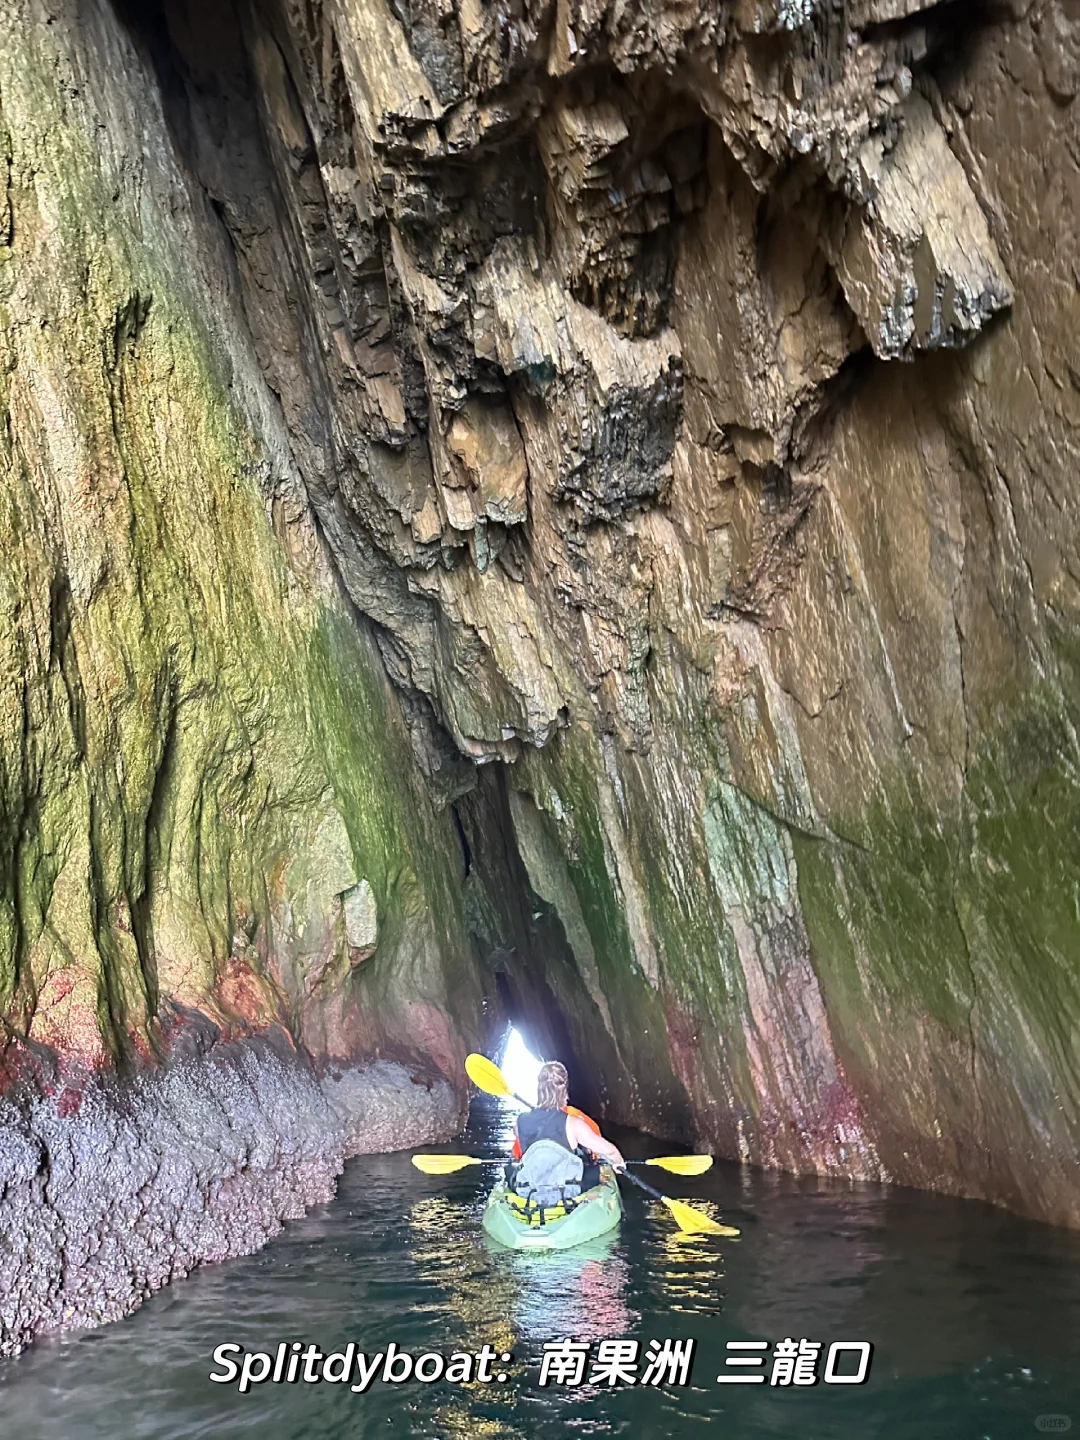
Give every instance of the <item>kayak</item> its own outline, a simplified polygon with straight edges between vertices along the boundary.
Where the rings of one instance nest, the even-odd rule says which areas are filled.
[[[571,1210],[543,1224],[531,1224],[516,1211],[503,1184],[496,1185],[487,1202],[482,1221],[485,1232],[494,1240],[506,1248],[517,1250],[567,1250],[587,1243],[616,1229],[622,1216],[622,1204],[617,1180],[609,1167],[602,1166],[600,1183],[581,1195]]]

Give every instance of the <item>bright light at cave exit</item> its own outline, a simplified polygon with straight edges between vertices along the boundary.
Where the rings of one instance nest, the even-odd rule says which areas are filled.
[[[537,1096],[537,1077],[542,1062],[527,1049],[521,1036],[516,1029],[512,1028],[499,1063],[510,1089],[531,1103],[535,1103]]]

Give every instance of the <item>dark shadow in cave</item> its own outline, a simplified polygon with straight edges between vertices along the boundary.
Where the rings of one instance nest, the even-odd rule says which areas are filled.
[[[489,904],[474,920],[473,936],[489,972],[493,975],[505,1020],[485,1038],[492,1054],[505,1037],[507,1021],[517,1029],[531,1052],[546,1059],[559,1058],[568,1068],[573,1101],[598,1116],[611,1112],[613,1098],[626,1083],[625,1069],[599,1012],[580,977],[576,961],[554,909],[533,891],[515,839],[503,765],[479,766],[477,787],[457,802],[463,827],[470,840],[473,865],[471,880],[498,906],[494,915]],[[676,1128],[689,1117],[678,1115]]]
[[[336,447],[332,406],[314,309],[320,301],[304,279],[298,216],[290,211],[263,121],[260,97],[249,58],[252,25],[264,29],[277,43],[271,2],[244,7],[230,0],[111,0],[116,13],[158,79],[165,122],[178,157],[191,178],[192,190],[206,195],[208,223],[220,231],[238,299],[272,390],[283,395],[271,352],[275,323],[291,316],[308,388],[292,411],[282,401],[298,468],[304,476],[317,525],[331,504],[339,466],[345,462]],[[664,1132],[673,1137],[692,1131],[689,1101],[670,1071],[633,1035],[621,1031],[618,1049],[584,981],[555,909],[533,891],[515,836],[502,764],[477,766],[475,787],[452,802],[451,817],[461,848],[464,887],[473,937],[490,982],[489,1054],[513,1023],[534,1053],[566,1063],[575,1101],[595,1114],[628,1118],[637,1103],[633,1084],[666,1100]],[[317,155],[309,134],[309,151],[291,158],[317,180]],[[407,715],[419,702],[388,663]],[[357,625],[378,624],[357,610]],[[384,631],[383,656],[385,664],[391,637]],[[268,226],[273,240],[259,248]],[[252,298],[251,272],[260,276]],[[626,1069],[631,1063],[641,1070],[631,1078]]]

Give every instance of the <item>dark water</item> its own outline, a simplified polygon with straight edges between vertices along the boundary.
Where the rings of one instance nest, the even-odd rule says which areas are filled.
[[[977,1440],[1065,1433],[1064,1415],[1080,1436],[1080,1235],[1027,1223],[985,1206],[902,1191],[768,1176],[722,1165],[699,1181],[665,1180],[670,1192],[697,1199],[743,1229],[741,1240],[681,1239],[663,1208],[631,1191],[621,1233],[597,1252],[524,1257],[490,1249],[478,1227],[486,1176],[475,1168],[441,1180],[421,1177],[403,1155],[359,1160],[348,1166],[336,1202],[313,1213],[258,1256],[199,1271],[117,1325],[50,1342],[0,1369],[0,1435],[27,1440],[167,1440],[250,1436],[262,1440],[400,1437],[536,1440],[568,1436],[661,1436],[812,1437],[816,1440]],[[385,1350],[388,1340],[411,1352],[475,1352],[484,1344],[513,1355],[504,1384],[376,1383],[354,1395],[347,1384],[261,1384],[242,1396],[233,1385],[209,1383],[214,1348],[229,1340],[261,1352],[295,1340],[338,1352],[351,1340],[365,1353]],[[592,1342],[615,1338],[696,1340],[689,1385],[599,1388],[538,1386],[543,1342],[564,1337]],[[867,1384],[800,1387],[717,1384],[729,1340],[823,1341],[819,1372],[832,1341],[870,1341],[875,1347]],[[505,1118],[488,1111],[474,1115],[470,1146],[490,1145],[505,1135]],[[645,1142],[629,1137],[628,1153],[645,1153]]]

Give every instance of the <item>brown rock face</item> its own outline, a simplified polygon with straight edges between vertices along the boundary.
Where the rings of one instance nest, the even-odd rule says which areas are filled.
[[[750,1161],[977,1194],[1062,1223],[1080,1224],[1080,711],[1078,124],[1080,13],[1048,2],[983,15],[890,0],[608,5],[474,0],[163,0],[156,6],[63,5],[45,43],[40,0],[18,0],[0,77],[7,139],[9,449],[24,500],[1,525],[13,537],[35,517],[39,629],[12,658],[72,708],[63,776],[89,786],[80,841],[38,878],[34,914],[10,885],[10,1015],[63,1052],[77,1030],[117,1035],[150,1033],[160,997],[289,1024],[311,1054],[341,1056],[403,1045],[451,1075],[493,997],[575,1065],[579,1092],[610,1115]],[[152,507],[184,563],[150,564],[148,548],[94,550],[77,521],[123,476],[85,361],[100,366],[107,315],[109,388],[145,462],[157,434]],[[67,866],[135,918],[126,944],[119,909],[85,907],[98,960],[63,977],[48,919]],[[92,81],[56,120],[73,136],[109,135],[113,149],[77,165],[33,130],[29,75],[55,70]],[[4,713],[12,815],[62,786],[35,751],[14,687]],[[33,309],[68,318],[86,298],[76,285],[33,299],[48,263],[93,276],[102,324],[72,334],[66,365]],[[161,847],[203,792],[219,764],[231,787],[198,847]],[[139,757],[143,860],[89,816],[128,815],[117,778]],[[86,748],[69,686],[68,628],[96,676]],[[180,812],[153,798],[173,724],[189,765]],[[110,649],[87,619],[111,583],[123,633],[143,637]],[[182,326],[199,335],[207,361],[170,371],[165,343]],[[208,437],[189,421],[197,392],[232,428]],[[263,548],[233,586],[223,581],[249,532]],[[219,627],[225,666],[213,684],[199,645]],[[179,698],[211,695],[203,727],[184,727]],[[120,677],[153,700],[138,734]],[[116,510],[107,534],[143,534]],[[177,629],[178,593],[199,599]],[[357,729],[360,695],[379,699]]]

